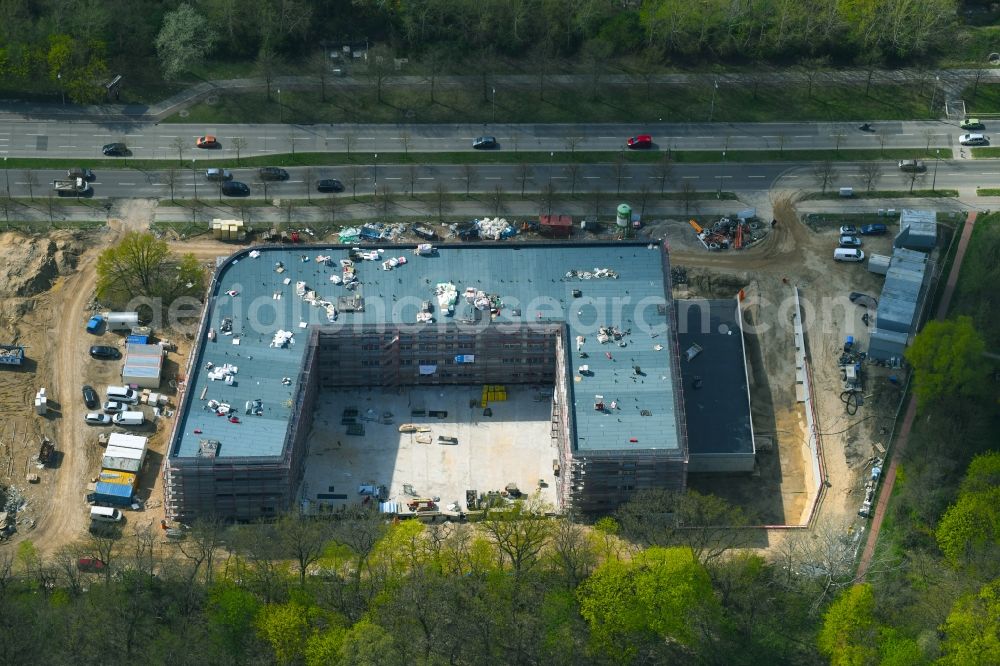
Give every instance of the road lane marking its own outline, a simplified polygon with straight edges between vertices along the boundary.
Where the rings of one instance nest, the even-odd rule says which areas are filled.
[[[751,175],[746,177],[750,178],[754,178],[759,179],[765,178],[768,176],[760,175]]]
[[[118,185],[127,186],[135,186],[135,183],[127,182],[119,182]]]
[[[697,176],[682,176],[682,179],[698,179],[701,177]]]

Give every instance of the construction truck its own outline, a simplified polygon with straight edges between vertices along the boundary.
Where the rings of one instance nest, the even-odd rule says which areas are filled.
[[[53,187],[59,196],[66,196],[70,195],[77,196],[85,193],[90,190],[90,184],[84,179],[79,177],[71,179],[53,181]]]

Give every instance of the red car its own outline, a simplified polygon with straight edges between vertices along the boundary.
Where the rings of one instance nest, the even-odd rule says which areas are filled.
[[[107,565],[101,560],[96,558],[80,558],[78,560],[77,567],[79,571],[90,573],[102,573]]]
[[[627,147],[630,149],[641,149],[650,148],[653,144],[651,135],[645,134],[641,134],[627,139]]]
[[[197,138],[196,143],[196,147],[201,148],[215,148],[219,146],[219,144],[215,136],[208,135]]]

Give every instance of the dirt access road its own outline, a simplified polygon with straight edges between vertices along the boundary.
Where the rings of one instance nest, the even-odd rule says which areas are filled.
[[[147,229],[152,217],[152,208],[141,201],[121,201],[110,221],[110,230],[102,236],[103,246],[90,248],[79,257],[76,273],[63,279],[52,290],[54,299],[50,340],[58,342],[52,346],[52,393],[60,398],[62,413],[57,427],[59,448],[62,455],[54,486],[45,500],[45,509],[36,516],[38,527],[28,535],[40,552],[51,552],[83,534],[87,525],[84,499],[86,483],[95,473],[94,461],[99,459],[98,452],[88,441],[95,434],[83,421],[86,408],[79,396],[81,386],[87,382],[84,373],[88,365],[90,340],[83,334],[83,325],[90,313],[86,308],[93,298],[98,254],[105,248],[116,243],[126,231]]]

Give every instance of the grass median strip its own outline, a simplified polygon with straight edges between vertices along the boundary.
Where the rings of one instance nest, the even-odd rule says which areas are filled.
[[[930,190],[924,189],[916,189],[911,191],[907,190],[888,190],[854,191],[851,197],[842,197],[837,191],[815,192],[804,195],[803,200],[839,200],[847,198],[864,199],[887,199],[910,198],[957,198],[959,195],[957,190],[951,189]]]
[[[379,151],[377,165],[407,165],[502,164],[556,165],[573,164],[613,164],[620,161],[626,164],[654,164],[664,160],[664,151],[556,151],[557,159],[551,155],[551,151],[441,152],[422,153],[388,152]],[[673,163],[693,164],[706,163],[804,162],[833,161],[841,162],[910,159],[935,156],[920,148],[882,150],[876,149],[726,151],[669,151],[669,161]],[[249,157],[199,160],[197,164],[198,171],[210,167],[243,168],[266,166],[297,167],[320,166],[368,166],[376,163],[374,152],[302,152]],[[171,159],[138,159],[25,158],[11,157],[4,163],[8,169],[67,169],[85,164],[96,170],[131,169],[142,171],[164,171],[175,168],[179,175],[191,170],[191,162]],[[952,158],[952,149],[941,149],[943,160]]]
[[[977,196],[981,196],[985,197],[990,196],[1000,196],[1000,188],[977,188],[976,192]]]
[[[274,200],[253,198],[227,198],[220,200],[213,198],[202,198],[196,201],[189,199],[161,200],[158,207],[177,207],[190,208],[196,203],[200,206],[223,206],[235,209],[244,208],[275,208]],[[725,191],[692,191],[684,192],[646,193],[647,205],[660,201],[681,201],[738,200],[736,193]],[[456,193],[445,194],[440,200],[448,203],[465,202],[479,202],[489,209],[494,206],[493,192],[487,191],[473,191],[472,196]],[[280,197],[281,206],[312,207],[321,210],[330,209],[331,197],[314,196],[310,199]],[[421,193],[411,196],[401,192],[392,192],[390,206],[412,202],[435,204],[439,201],[438,195],[431,193]],[[345,206],[377,203],[376,196],[369,194],[353,197],[348,193],[343,193],[333,198],[338,209]],[[553,203],[593,203],[594,192],[580,192],[575,195],[559,193],[553,197]],[[545,198],[542,192],[527,192],[524,197],[506,192],[503,203],[538,202]],[[601,200],[642,197],[642,192],[623,191],[619,193],[601,191]]]

